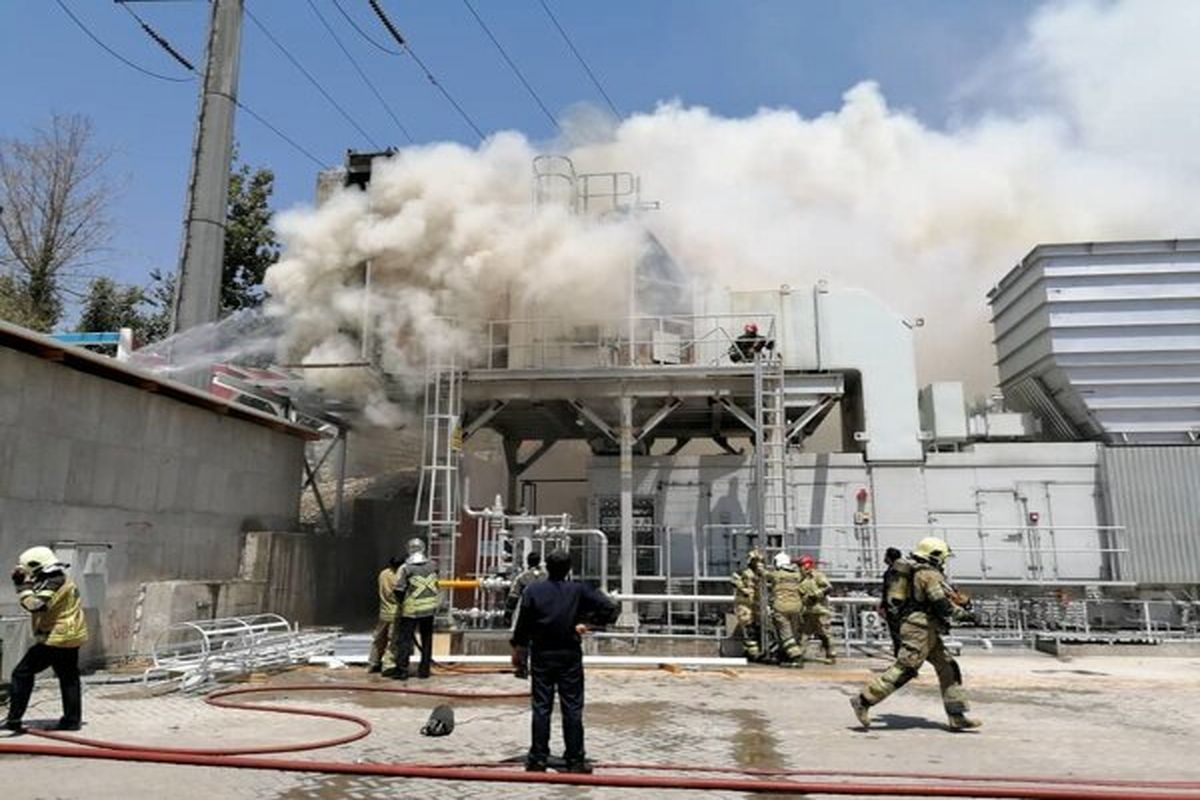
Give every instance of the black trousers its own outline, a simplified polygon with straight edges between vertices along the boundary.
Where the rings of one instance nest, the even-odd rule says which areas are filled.
[[[397,616],[394,624],[392,645],[395,650],[396,669],[398,673],[407,674],[414,641],[414,634],[419,634],[421,653],[418,671],[419,676],[428,677],[431,669],[433,627],[434,617],[431,615],[423,617],[411,617]]]
[[[36,675],[48,668],[52,668],[59,682],[63,710],[62,723],[77,724],[82,721],[82,705],[78,647],[55,647],[40,643],[32,646],[13,670],[12,677],[12,694],[9,702],[8,721],[17,722],[22,720],[28,705],[34,685]]]
[[[585,759],[583,718],[584,696],[584,674],[581,650],[563,651],[532,651],[531,656],[531,686],[532,740],[527,759],[528,763],[545,764],[549,756],[549,741],[554,698],[557,689],[561,710],[565,760],[569,763],[581,762]]]

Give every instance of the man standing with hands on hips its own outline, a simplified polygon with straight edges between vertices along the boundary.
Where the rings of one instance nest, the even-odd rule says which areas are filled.
[[[549,755],[550,722],[556,689],[562,707],[565,772],[589,773],[593,770],[585,757],[583,720],[584,688],[581,637],[589,624],[603,625],[615,622],[619,615],[619,607],[602,593],[583,583],[566,580],[571,567],[569,553],[559,548],[546,557],[547,579],[530,584],[522,594],[511,641],[514,665],[524,664],[526,648],[530,654],[532,741],[526,760],[526,771],[546,771]]]

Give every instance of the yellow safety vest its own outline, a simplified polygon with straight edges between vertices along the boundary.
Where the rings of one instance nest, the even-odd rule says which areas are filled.
[[[74,583],[68,578],[56,589],[42,582],[19,592],[18,598],[24,608],[30,611],[33,634],[37,642],[56,647],[79,647],[87,641],[88,635],[86,621],[78,590]]]
[[[397,576],[397,591],[403,590],[403,600],[401,606],[401,614],[405,617],[418,617],[433,616],[439,603],[437,568],[430,562],[419,564],[405,564],[400,570]]]

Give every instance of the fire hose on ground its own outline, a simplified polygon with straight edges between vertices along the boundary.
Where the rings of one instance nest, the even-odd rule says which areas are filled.
[[[241,702],[231,699],[242,695],[308,692],[376,692],[462,700],[514,699],[528,697],[527,691],[470,691],[400,687],[355,683],[312,683],[223,689],[206,696],[205,701],[215,707],[331,719],[355,725],[354,732],[310,742],[256,746],[213,748],[154,747],[82,737],[64,732],[29,730],[34,734],[63,744],[0,742],[0,755],[36,755],[145,763],[440,780],[548,784],[649,789],[711,790],[749,793],[957,797],[1026,798],[1054,800],[1200,800],[1200,781],[1141,781],[1133,780],[804,769],[769,769],[701,766],[688,764],[596,763],[596,774],[526,772],[515,763],[368,763],[263,757],[267,754],[298,752],[337,746],[364,738],[373,731],[369,721],[355,714],[321,709]],[[671,777],[647,773],[672,772]]]

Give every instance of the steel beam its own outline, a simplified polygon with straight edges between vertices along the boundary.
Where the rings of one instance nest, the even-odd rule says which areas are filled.
[[[751,431],[756,433],[757,429],[754,418],[740,407],[729,399],[724,397],[717,398],[717,401],[722,407],[737,419]]]
[[[574,409],[607,437],[615,443],[620,444],[620,434],[609,425],[595,412],[583,403],[577,399],[573,399],[568,402]],[[622,404],[630,398],[623,398],[621,400]]]
[[[640,443],[644,437],[652,431],[662,422],[676,409],[681,405],[683,401],[677,398],[672,398],[663,404],[642,426],[635,436],[635,443]]]

